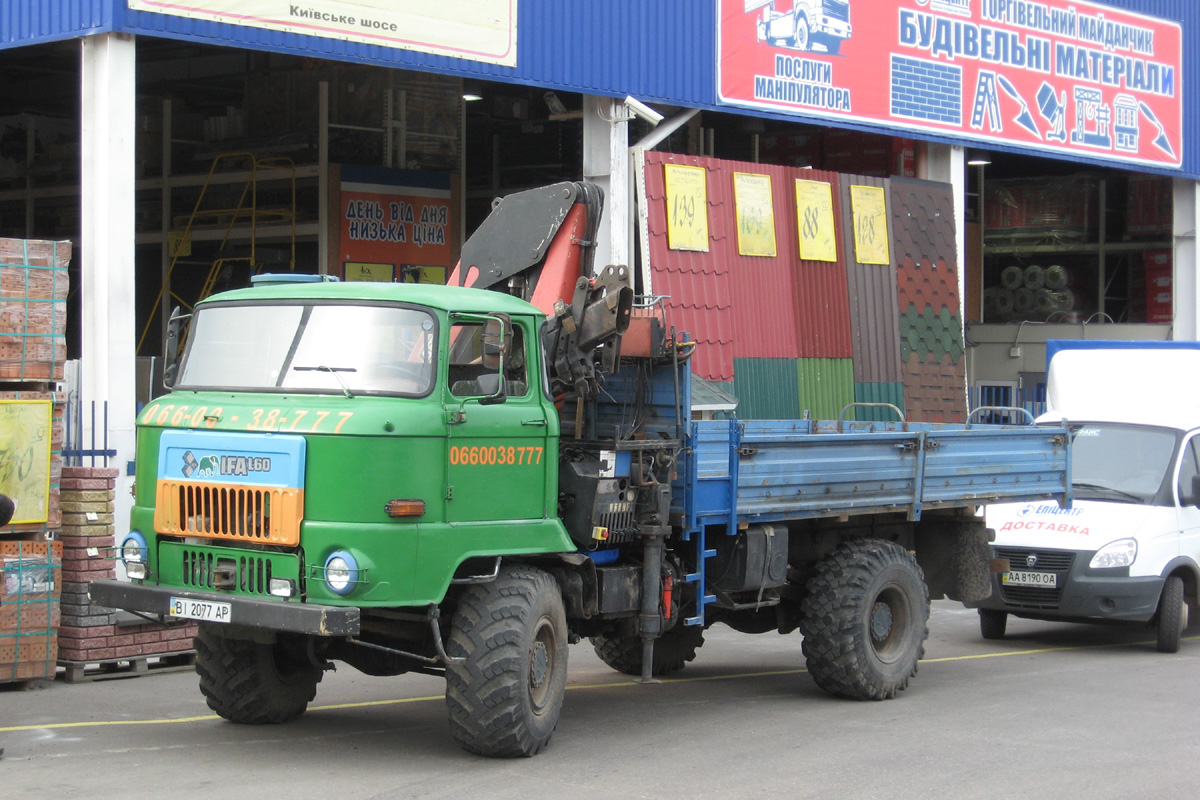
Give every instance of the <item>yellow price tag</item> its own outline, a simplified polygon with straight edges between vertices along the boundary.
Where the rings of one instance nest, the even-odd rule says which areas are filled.
[[[856,257],[858,263],[886,265],[890,264],[889,249],[887,238],[887,217],[885,192],[882,187],[852,185],[850,189]]]
[[[667,207],[668,245],[670,249],[709,252],[709,232],[707,216],[707,202],[706,171],[703,167],[669,164],[665,168],[665,188]]]
[[[797,179],[795,183],[797,221],[799,232],[799,250],[801,260],[837,262],[837,250],[831,185],[825,182],[802,180]]]
[[[734,172],[734,182],[739,254],[745,256],[777,256],[771,180],[769,175]]]

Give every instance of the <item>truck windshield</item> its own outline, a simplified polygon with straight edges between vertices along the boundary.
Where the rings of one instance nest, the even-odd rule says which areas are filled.
[[[1087,423],[1078,428],[1072,443],[1072,483],[1077,499],[1098,499],[1150,504],[1159,496],[1172,461],[1179,433],[1169,429],[1110,423]]]
[[[360,394],[381,393],[419,396],[427,394],[433,387],[436,327],[434,316],[423,310],[385,305],[314,303],[214,305],[197,309],[176,388]]]

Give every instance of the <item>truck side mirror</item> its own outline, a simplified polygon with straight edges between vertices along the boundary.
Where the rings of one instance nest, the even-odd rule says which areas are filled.
[[[180,313],[180,307],[176,306],[172,310],[169,320],[164,351],[164,369],[162,382],[164,387],[169,389],[173,386],[177,375],[179,343],[183,323],[191,318],[191,314],[185,315]]]
[[[505,402],[507,396],[504,378],[506,362],[511,336],[511,323],[507,318],[499,316],[490,316],[485,324],[482,339],[482,361],[485,366],[496,370],[479,376],[477,380],[480,392],[486,396],[479,401],[481,405],[499,404]]]

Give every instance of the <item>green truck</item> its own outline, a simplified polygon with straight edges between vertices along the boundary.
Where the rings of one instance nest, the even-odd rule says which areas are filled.
[[[799,420],[692,419],[689,359],[696,345],[653,308],[635,309],[626,267],[592,268],[588,254],[600,210],[600,193],[588,184],[564,183],[506,197],[466,245],[451,285],[341,283],[314,276],[259,276],[253,285],[199,302],[188,322],[182,356],[166,368],[171,390],[145,406],[138,420],[135,501],[128,534],[117,548],[129,579],[92,582],[92,601],[158,618],[199,620],[195,659],[201,690],[215,713],[238,724],[281,723],[303,714],[326,670],[338,661],[379,677],[414,672],[444,675],[451,731],[463,748],[492,757],[530,756],[544,748],[555,728],[566,685],[568,644],[587,636],[604,663],[649,683],[684,668],[717,622],[746,633],[800,631],[809,673],[826,692],[855,699],[886,699],[906,687],[923,653],[931,595],[975,602],[990,591],[988,536],[977,507],[990,502],[1049,498],[1069,503],[1069,434],[1065,426],[937,424]]]

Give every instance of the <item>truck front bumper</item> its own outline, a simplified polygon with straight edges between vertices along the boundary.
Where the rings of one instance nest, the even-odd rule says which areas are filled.
[[[1076,553],[1075,563],[1070,570],[1059,573],[1059,587],[1055,590],[1027,590],[1003,585],[999,574],[992,575],[993,591],[990,597],[970,606],[1007,612],[1016,616],[1050,620],[1147,622],[1154,617],[1165,581],[1162,576],[1144,576],[1138,577],[1097,575],[1085,568],[1095,551],[1081,551]]]
[[[105,579],[91,582],[89,590],[90,599],[96,604],[166,618],[171,616],[172,598],[229,604],[231,612],[227,623],[245,627],[318,636],[352,636],[360,632],[360,610],[355,607],[336,607],[273,599],[256,598],[133,583]]]

